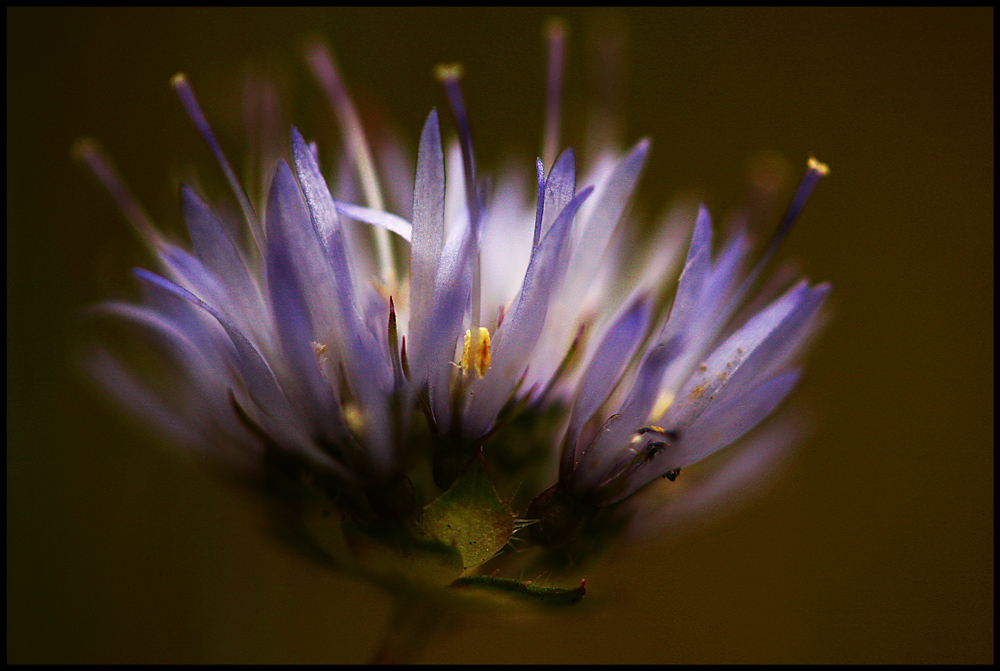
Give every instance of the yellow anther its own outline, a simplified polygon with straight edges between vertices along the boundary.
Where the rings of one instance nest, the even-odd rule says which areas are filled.
[[[452,80],[456,81],[461,79],[463,75],[463,66],[459,63],[452,63],[446,64],[442,63],[435,66],[433,70],[435,77],[440,81]]]
[[[315,359],[322,371],[324,363],[329,361],[327,354],[328,349],[327,345],[314,341],[311,344]]]
[[[491,362],[490,345],[490,335],[488,329],[484,327],[479,327],[475,339],[472,334],[471,329],[466,331],[464,338],[463,350],[461,360],[461,366],[464,371],[468,371],[470,366],[478,378],[482,378],[489,367]]]
[[[830,171],[828,165],[819,161],[812,156],[809,157],[808,164],[808,169],[812,170],[818,173],[819,175],[824,176],[828,175]]]

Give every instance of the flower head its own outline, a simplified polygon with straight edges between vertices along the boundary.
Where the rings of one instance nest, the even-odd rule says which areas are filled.
[[[544,155],[528,170],[533,186],[526,194],[521,174],[504,173],[489,187],[477,167],[457,66],[438,67],[459,141],[442,145],[439,114],[432,109],[420,134],[415,174],[389,176],[412,183],[412,214],[389,211],[360,120],[328,52],[317,44],[306,55],[339,120],[357,188],[338,192],[321,169],[320,149],[292,127],[289,157],[273,166],[265,199],[255,206],[240,184],[183,74],[173,78],[174,89],[230,184],[241,214],[237,226],[187,185],[180,192],[191,249],[169,241],[148,221],[95,143],[81,142],[80,153],[114,195],[156,258],[156,270],[134,270],[143,292],[141,303],[109,302],[101,310],[136,326],[170,364],[158,381],[99,348],[91,360],[103,384],[172,439],[224,464],[265,492],[282,512],[280,519],[310,551],[341,568],[389,585],[404,580],[521,594],[540,601],[578,598],[583,588],[553,592],[476,574],[519,566],[572,569],[601,551],[642,507],[632,504],[652,485],[669,488],[681,471],[733,444],[772,413],[800,379],[795,361],[813,330],[828,287],[801,280],[782,291],[756,289],[766,265],[826,167],[813,159],[788,212],[762,256],[752,258],[749,232],[742,226],[716,246],[708,211],[697,210],[685,255],[679,227],[637,245],[628,208],[651,145],[644,139],[620,154],[609,147],[582,166],[571,148],[556,155],[563,29],[550,31],[550,77]],[[668,271],[683,258],[678,280]]]

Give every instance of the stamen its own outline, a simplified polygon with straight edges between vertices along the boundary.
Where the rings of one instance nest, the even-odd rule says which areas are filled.
[[[474,337],[472,330],[467,330],[465,335],[461,360],[462,371],[468,371],[471,366],[478,379],[482,377],[490,367],[491,359],[489,330],[479,326]]]
[[[85,163],[109,193],[127,219],[132,225],[144,243],[155,253],[161,250],[163,243],[153,223],[145,211],[122,180],[119,173],[101,145],[97,141],[90,138],[84,138],[76,141],[73,147],[74,156]]]
[[[829,167],[810,156],[807,165],[807,170],[779,226],[761,257],[747,276],[739,288],[732,296],[731,301],[739,301],[744,294],[755,281],[800,214],[809,196],[821,177],[829,175]]]
[[[779,245],[797,219],[810,195],[820,178],[829,174],[829,167],[810,156],[807,165],[807,169],[777,231],[772,238],[759,263],[763,265]]]
[[[479,232],[480,216],[480,206],[473,153],[470,128],[459,84],[462,74],[461,64],[440,64],[435,69],[435,76],[442,82],[458,128],[463,161],[466,197],[470,223],[470,229],[475,248],[472,270],[471,305],[471,326],[476,329],[481,322],[480,317],[480,307],[481,295]]]
[[[259,251],[263,254],[264,246],[264,238],[259,221],[251,205],[247,196],[224,154],[208,123],[191,86],[185,74],[179,72],[171,80],[171,84],[194,125],[222,169],[229,184],[243,212]]]
[[[311,344],[315,360],[322,377],[329,383],[336,379],[336,371],[331,360],[331,357],[327,354],[328,350],[328,346],[319,342],[312,341]]]
[[[546,94],[546,105],[545,124],[543,134],[543,150],[542,155],[546,166],[552,166],[557,155],[560,130],[560,112],[561,94],[565,61],[567,27],[564,21],[558,18],[553,18],[548,23],[545,31],[548,44],[548,64]]]
[[[471,228],[478,232],[479,214],[479,207],[475,176],[475,167],[472,146],[470,128],[459,84],[463,71],[460,64],[442,64],[435,67],[435,76],[442,82],[458,128],[463,160],[467,204],[469,211]]]
[[[354,104],[341,78],[333,56],[322,42],[313,42],[306,50],[306,60],[318,82],[322,88],[341,127],[344,143],[357,170],[368,207],[384,212],[384,203],[370,148]],[[375,227],[374,231],[379,272],[386,284],[392,287],[396,285],[396,275],[388,231]]]
[[[593,23],[593,31],[586,41],[589,46],[589,64],[595,75],[593,80],[594,90],[591,111],[588,116],[585,152],[586,156],[598,156],[609,147],[620,146],[623,134],[623,116],[625,87],[623,83],[627,81],[627,58],[626,45],[628,41],[625,27],[619,19],[610,14],[600,22]]]

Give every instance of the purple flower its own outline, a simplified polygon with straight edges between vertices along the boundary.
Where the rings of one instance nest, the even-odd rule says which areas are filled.
[[[815,327],[828,286],[799,281],[781,292],[755,289],[769,259],[826,167],[813,160],[784,220],[763,255],[753,260],[747,227],[739,227],[714,250],[709,212],[701,207],[692,226],[673,226],[650,240],[636,242],[628,207],[651,145],[645,138],[623,152],[606,146],[580,166],[572,148],[556,156],[562,35],[553,35],[545,153],[534,165],[534,190],[524,193],[522,174],[503,173],[488,187],[475,162],[457,66],[439,68],[460,140],[443,146],[438,112],[431,110],[420,135],[415,174],[380,165],[387,182],[412,184],[412,207],[389,211],[366,135],[331,58],[321,46],[307,56],[340,121],[353,174],[335,190],[320,168],[319,148],[291,128],[290,162],[276,161],[264,201],[255,206],[237,180],[183,74],[173,80],[174,89],[228,179],[241,213],[237,223],[186,185],[180,191],[191,250],[169,241],[148,221],[95,143],[81,143],[81,154],[115,196],[155,257],[157,268],[134,270],[144,295],[139,303],[109,302],[98,310],[132,323],[168,367],[157,377],[98,346],[92,353],[91,366],[105,387],[171,440],[224,464],[278,498],[290,496],[277,479],[320,493],[326,507],[339,510],[349,548],[369,572],[368,541],[415,553],[426,540],[459,550],[459,573],[499,557],[520,527],[548,559],[580,542],[620,531],[614,516],[644,509],[633,496],[655,481],[668,488],[681,471],[737,441],[775,411],[801,377],[796,360]],[[488,527],[489,541],[473,554],[434,521],[452,514]],[[501,532],[477,516],[491,505]],[[295,498],[291,506],[305,518],[310,508]],[[679,280],[669,271],[684,257]]]

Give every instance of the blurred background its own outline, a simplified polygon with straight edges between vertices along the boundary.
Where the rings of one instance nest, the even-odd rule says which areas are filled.
[[[608,558],[586,574],[588,598],[560,616],[527,622],[475,623],[430,647],[425,662],[703,663],[993,662],[993,9],[948,10],[630,10],[613,13],[560,10],[571,31],[564,116],[568,142],[580,140],[593,71],[586,45],[591,34],[619,34],[627,44],[622,139],[654,138],[637,207],[656,215],[680,193],[699,193],[720,221],[746,194],[749,164],[764,151],[784,158],[796,178],[810,152],[831,166],[782,252],[815,281],[833,282],[833,320],[816,345],[796,399],[815,416],[814,431],[763,496],[711,526]],[[85,135],[101,139],[148,211],[167,230],[180,230],[176,180],[196,165],[201,176],[216,174],[210,158],[168,86],[169,76],[185,70],[237,167],[245,148],[238,101],[248,68],[280,78],[289,118],[323,140],[336,137],[331,118],[298,53],[302,38],[317,32],[332,43],[349,86],[365,111],[377,110],[413,147],[428,109],[446,102],[430,71],[439,62],[460,61],[481,166],[494,167],[514,155],[530,170],[541,140],[546,10],[48,10],[7,8],[7,662],[362,662],[371,655],[390,616],[390,601],[374,588],[323,572],[276,545],[261,529],[259,510],[112,409],[86,386],[72,361],[78,311],[110,295],[132,292],[128,268],[144,261],[138,244],[107,195],[69,156],[73,140]]]

